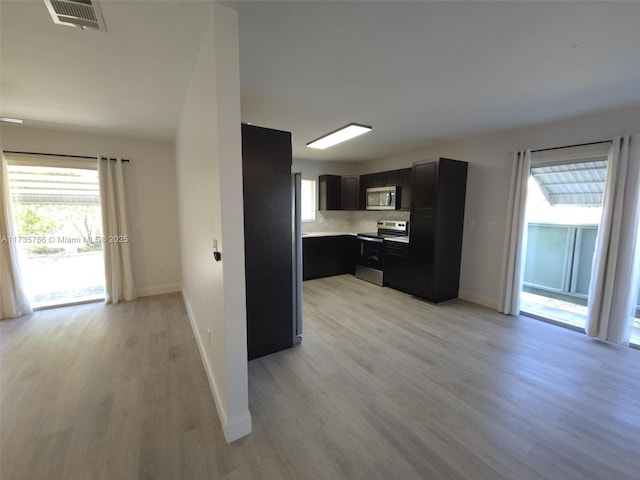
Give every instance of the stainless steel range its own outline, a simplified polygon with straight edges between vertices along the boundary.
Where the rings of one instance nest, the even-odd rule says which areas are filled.
[[[399,221],[381,220],[377,222],[377,232],[373,233],[359,233],[357,237],[359,241],[359,253],[357,261],[355,276],[380,286],[383,286],[383,279],[384,239],[390,237],[404,237],[408,235],[408,228],[409,222],[405,221]]]

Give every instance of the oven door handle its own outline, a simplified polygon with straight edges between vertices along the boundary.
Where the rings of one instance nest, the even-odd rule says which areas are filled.
[[[358,239],[364,241],[376,243],[383,243],[384,240],[380,238],[373,238],[369,237],[357,236]]]

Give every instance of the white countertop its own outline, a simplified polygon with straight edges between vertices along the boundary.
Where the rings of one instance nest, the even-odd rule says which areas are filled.
[[[302,233],[302,238],[324,237],[335,236],[341,236],[346,235],[355,236],[358,234],[351,232],[345,232],[328,231],[324,232],[312,232]],[[403,243],[409,243],[409,236],[399,236],[397,237],[386,237],[385,240],[394,242]]]
[[[349,235],[354,236],[357,234],[350,232],[309,232],[307,233],[302,233],[302,238],[317,237],[336,236]]]

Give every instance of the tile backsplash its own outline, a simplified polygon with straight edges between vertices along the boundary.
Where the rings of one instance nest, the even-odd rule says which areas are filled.
[[[325,232],[351,232],[352,219],[353,211],[316,211],[316,220],[312,222],[302,222],[302,233]]]
[[[303,222],[302,227],[303,233],[324,232],[347,232],[354,233],[375,232],[377,229],[377,220],[391,220],[408,221],[410,216],[409,211],[316,211],[316,222]]]

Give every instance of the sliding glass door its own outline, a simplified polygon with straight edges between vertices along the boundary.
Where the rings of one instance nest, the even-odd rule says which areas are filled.
[[[24,288],[33,308],[81,302],[104,298],[104,268],[101,237],[102,229],[98,175],[95,165],[85,161],[77,167],[59,166],[53,161],[47,165],[41,161],[9,160],[8,170],[17,234],[14,240],[19,248]]]
[[[587,303],[596,238],[602,214],[602,204],[606,175],[607,162],[606,158],[587,161],[558,162],[532,166],[528,186],[527,211],[527,245],[525,261],[523,290],[521,296],[521,312],[577,327],[581,329],[585,326]]]

